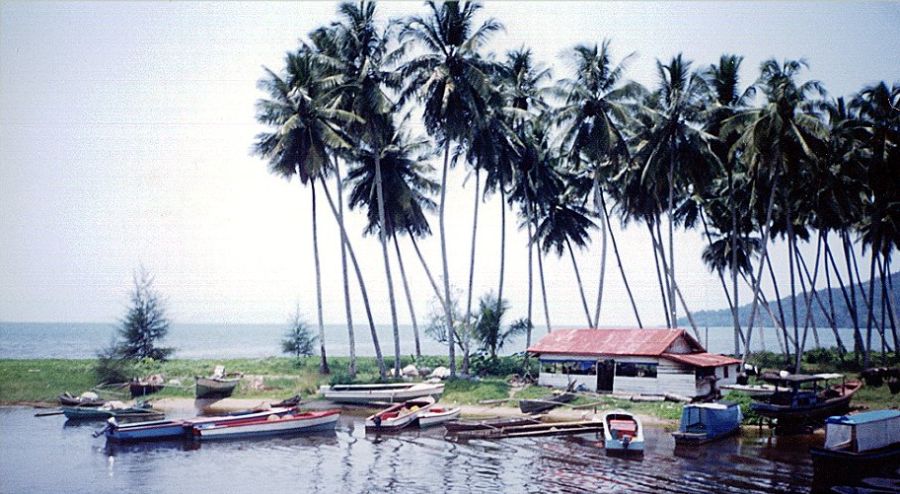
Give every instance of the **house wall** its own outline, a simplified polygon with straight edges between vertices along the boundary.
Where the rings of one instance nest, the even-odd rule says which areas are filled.
[[[666,353],[673,353],[680,354],[691,353],[692,349],[684,337],[679,337],[674,340],[670,346],[666,349]]]

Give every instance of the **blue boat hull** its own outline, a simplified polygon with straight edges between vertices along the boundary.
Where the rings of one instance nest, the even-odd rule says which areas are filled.
[[[217,440],[226,440],[242,438],[257,437],[263,437],[281,435],[300,435],[311,432],[318,432],[333,431],[336,426],[336,422],[330,422],[318,425],[305,427],[301,429],[291,430],[256,431],[248,432],[237,432],[226,435],[218,436],[202,436],[202,441]]]
[[[190,429],[185,427],[184,423],[178,422],[177,423],[165,424],[136,428],[110,428],[105,433],[107,439],[114,441],[126,442],[131,441],[141,441],[163,439],[171,439],[181,437],[188,437]]]

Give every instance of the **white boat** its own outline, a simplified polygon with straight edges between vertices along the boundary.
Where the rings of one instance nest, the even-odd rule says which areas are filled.
[[[429,396],[422,398],[408,401],[394,405],[382,411],[368,417],[365,422],[366,431],[394,431],[399,430],[415,422],[421,415],[429,410],[435,403],[434,399]]]
[[[815,492],[829,490],[830,486],[851,484],[868,476],[879,476],[880,472],[890,472],[900,465],[900,410],[883,409],[849,415],[829,417],[826,421],[826,440],[823,448],[810,448],[814,470],[813,487]]]
[[[643,454],[644,444],[644,435],[642,425],[637,417],[625,411],[618,410],[608,412],[603,415],[603,424],[604,446],[608,454],[623,453]]]
[[[344,385],[320,386],[320,393],[325,399],[339,403],[363,404],[372,403],[389,403],[404,402],[409,400],[431,396],[438,397],[443,393],[444,383],[421,383],[408,383]]]
[[[202,439],[221,439],[250,436],[286,434],[329,430],[333,430],[340,416],[340,410],[317,411],[280,415],[273,415],[263,418],[250,418],[243,420],[232,420],[225,422],[202,423],[193,425],[193,435]]]
[[[461,412],[461,408],[459,407],[448,408],[433,406],[419,415],[419,426],[423,428],[439,425],[451,420],[458,418]]]
[[[767,396],[773,394],[776,390],[775,385],[765,384],[745,385],[736,384],[720,386],[720,389],[741,392],[753,397]]]

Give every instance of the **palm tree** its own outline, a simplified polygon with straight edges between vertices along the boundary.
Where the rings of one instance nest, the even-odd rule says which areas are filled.
[[[400,101],[405,101],[414,96],[424,104],[423,119],[426,129],[444,148],[439,215],[439,226],[442,255],[446,327],[454,328],[450,306],[450,289],[445,228],[445,202],[451,142],[459,142],[469,135],[471,122],[481,120],[485,106],[484,95],[488,86],[488,78],[478,52],[492,34],[502,29],[502,24],[490,18],[475,29],[474,18],[481,5],[471,2],[446,2],[440,5],[428,0],[429,16],[412,16],[404,24],[399,36],[401,41],[411,41],[421,47],[424,53],[407,62],[401,72],[408,81]],[[453,331],[449,331],[448,343],[451,375],[457,374]]]
[[[581,169],[583,160],[591,171],[595,210],[601,222],[601,254],[598,292],[593,321],[588,324],[593,327],[598,327],[602,301],[607,247],[607,232],[610,227],[601,211],[604,192],[601,187],[617,172],[618,164],[630,158],[626,137],[621,126],[630,118],[625,102],[645,92],[641,86],[632,82],[621,84],[627,64],[634,54],[629,54],[617,64],[613,63],[609,48],[610,40],[604,40],[602,45],[589,46],[581,45],[575,46],[573,56],[576,68],[575,78],[560,80],[557,91],[564,99],[563,106],[556,111],[556,119],[563,129],[564,149],[570,163],[576,170]]]
[[[268,97],[257,102],[257,121],[273,129],[257,136],[253,149],[254,153],[268,160],[272,172],[288,179],[296,175],[302,184],[310,184],[312,203],[313,246],[316,275],[318,322],[321,361],[320,372],[326,375],[329,371],[325,347],[321,291],[321,272],[318,253],[318,237],[316,217],[316,194],[315,179],[324,176],[329,164],[329,157],[335,150],[351,146],[339,130],[340,126],[357,120],[354,115],[338,108],[339,99],[333,91],[333,79],[326,67],[318,63],[310,48],[302,45],[298,51],[287,55],[285,75],[281,76],[266,68],[266,75],[259,83],[260,88],[267,93]]]
[[[494,294],[490,292],[482,296],[479,302],[479,308],[477,321],[474,327],[474,337],[481,345],[481,351],[487,351],[493,361],[497,359],[497,354],[510,339],[527,331],[529,322],[522,320],[517,320],[504,331],[502,328],[503,318],[509,309],[509,303],[504,300],[498,300]]]
[[[774,60],[766,60],[761,67],[761,75],[756,85],[766,97],[766,102],[762,107],[743,110],[723,123],[723,130],[727,132],[733,128],[742,129],[740,137],[732,148],[732,153],[741,153],[747,161],[748,171],[756,181],[757,199],[767,193],[767,205],[765,211],[765,219],[759,224],[762,231],[761,256],[755,283],[750,319],[744,344],[743,362],[748,358],[762,274],[766,259],[776,194],[780,191],[779,182],[783,176],[793,177],[803,161],[814,159],[814,148],[823,135],[824,127],[821,121],[811,113],[812,106],[808,96],[814,93],[824,93],[818,81],[808,81],[799,85],[795,80],[797,75],[807,64],[803,61],[787,61],[781,64]],[[791,229],[789,200],[785,191],[786,223]],[[794,341],[799,338],[795,327]]]

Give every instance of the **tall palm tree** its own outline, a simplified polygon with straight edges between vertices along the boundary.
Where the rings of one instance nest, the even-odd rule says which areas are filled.
[[[318,62],[309,47],[302,46],[297,52],[287,54],[285,74],[281,76],[266,68],[266,75],[259,83],[260,88],[266,92],[268,97],[257,102],[257,121],[272,129],[257,136],[253,149],[254,153],[268,160],[272,172],[288,179],[296,175],[302,184],[309,184],[312,192],[313,246],[316,276],[318,320],[320,351],[320,373],[329,373],[324,337],[321,290],[321,271],[319,262],[316,212],[315,179],[323,176],[329,165],[329,156],[338,149],[348,148],[350,145],[338,128],[357,120],[354,115],[338,108],[339,99],[332,90],[334,86],[334,80],[327,68]]]
[[[605,39],[600,46],[579,45],[574,48],[575,78],[560,81],[556,92],[564,98],[563,106],[556,111],[557,123],[562,126],[564,151],[571,165],[578,171],[584,164],[591,171],[594,208],[601,222],[601,256],[597,298],[593,320],[588,325],[598,327],[603,295],[608,225],[601,210],[603,186],[618,170],[619,163],[630,159],[627,143],[622,127],[629,117],[627,101],[645,92],[642,86],[632,82],[623,84],[624,73],[633,53],[626,56],[618,64],[614,63],[610,51],[610,41]]]
[[[445,202],[451,143],[461,141],[469,135],[471,122],[481,120],[485,107],[485,94],[489,85],[483,62],[478,53],[493,33],[502,29],[502,25],[493,19],[488,19],[476,28],[474,19],[481,6],[472,2],[446,2],[439,5],[429,0],[426,4],[430,12],[427,16],[413,16],[406,20],[399,35],[400,41],[410,41],[422,48],[424,53],[408,61],[401,70],[408,83],[402,94],[401,102],[416,96],[424,105],[423,119],[426,129],[444,148],[439,215],[439,228],[441,244],[445,302],[450,300],[450,288],[445,229]],[[454,333],[449,331],[448,344],[451,375],[456,376]],[[444,307],[447,328],[454,328],[449,302]]]
[[[766,259],[775,199],[779,191],[784,192],[779,187],[782,177],[793,177],[803,162],[816,158],[814,149],[824,136],[824,125],[811,111],[813,105],[809,98],[813,94],[825,92],[817,81],[809,81],[799,84],[795,79],[806,63],[802,61],[785,61],[782,65],[772,59],[763,62],[756,86],[767,97],[763,107],[743,110],[723,123],[724,131],[734,128],[742,128],[740,137],[732,148],[732,153],[741,153],[747,161],[748,171],[756,181],[757,197],[767,197],[765,217],[760,223],[762,234],[760,262],[755,280],[754,293],[744,349],[743,362],[748,358],[762,274]],[[789,209],[789,200],[783,205]]]

